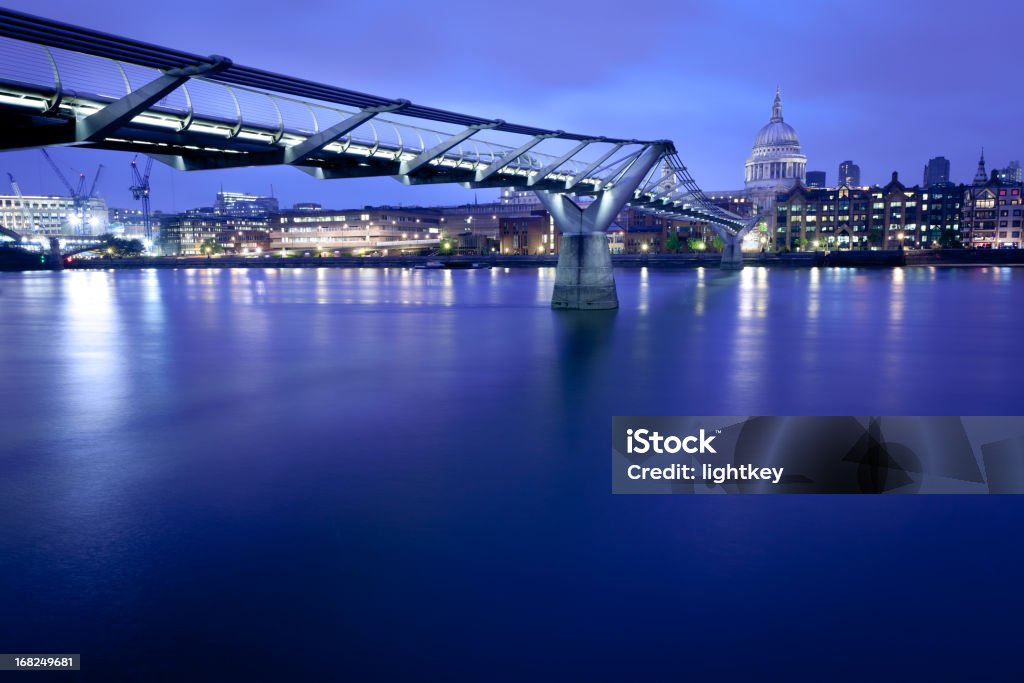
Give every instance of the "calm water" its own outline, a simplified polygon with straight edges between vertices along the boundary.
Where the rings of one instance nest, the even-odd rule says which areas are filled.
[[[269,270],[33,273],[0,277],[0,652],[81,652],[84,672],[71,680],[495,680],[585,679],[652,674],[734,681],[782,667],[816,680],[948,677],[984,681],[1018,644],[1024,502],[1012,497],[813,497],[611,496],[610,417],[617,414],[1022,414],[1024,400],[1024,269],[776,270],[748,268],[740,273],[618,271],[621,309],[607,314],[554,312],[548,306],[554,271]]]

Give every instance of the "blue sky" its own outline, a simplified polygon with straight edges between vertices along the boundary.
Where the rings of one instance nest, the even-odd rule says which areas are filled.
[[[91,2],[7,0],[12,8],[203,54],[222,53],[237,62],[372,93],[537,126],[640,139],[671,138],[701,186],[709,190],[741,187],[743,166],[758,128],[767,121],[776,83],[782,87],[785,119],[797,128],[811,170],[826,170],[832,183],[839,162],[849,157],[861,165],[864,182],[886,182],[893,169],[911,183],[920,182],[923,165],[931,155],[950,158],[954,181],[971,179],[982,145],[990,167],[1024,157],[1024,130],[1019,123],[1024,94],[1018,75],[1024,35],[1024,3],[865,2],[606,2],[467,2],[455,1],[370,3],[299,0],[288,2]],[[474,193],[454,186],[407,188],[390,179],[316,181],[291,168],[269,168],[185,174],[154,165],[153,202],[156,209],[177,210],[210,203],[217,188],[277,194],[284,205],[309,200],[337,207],[384,203],[457,203],[473,200]],[[128,189],[130,155],[59,148],[52,154],[64,168],[93,172],[99,162],[106,166],[98,188],[112,206],[132,206]],[[14,171],[26,193],[57,193],[60,184],[37,151],[0,154],[0,171]],[[481,202],[494,194],[480,191]]]

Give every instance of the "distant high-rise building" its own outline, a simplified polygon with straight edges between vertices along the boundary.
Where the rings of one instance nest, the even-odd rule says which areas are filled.
[[[222,191],[217,194],[213,210],[216,215],[238,217],[264,217],[279,210],[278,200],[274,197]]]
[[[826,171],[806,171],[806,187],[813,188],[821,188],[826,187],[827,181]]]
[[[930,186],[945,185],[949,183],[950,173],[950,162],[944,157],[941,156],[930,159],[924,169],[923,184],[926,187]]]
[[[861,179],[860,168],[850,160],[846,160],[839,165],[838,178],[838,186],[844,185],[852,187],[859,187],[861,184]]]
[[[997,169],[997,176],[1000,181],[1007,184],[1020,184],[1024,178],[1022,175],[1022,168],[1020,162],[1015,160],[1010,162],[1008,166],[1001,169]]]
[[[977,170],[972,185],[984,185],[989,179],[986,170],[983,147],[982,149]]]

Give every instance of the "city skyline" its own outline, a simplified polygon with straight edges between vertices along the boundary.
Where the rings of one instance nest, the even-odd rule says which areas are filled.
[[[569,7],[544,16],[527,8],[513,14],[449,3],[443,6],[465,18],[463,35],[487,35],[496,25],[549,41],[559,38],[558,23],[571,20],[582,31],[567,33],[559,44],[591,66],[565,77],[542,71],[545,57],[526,49],[518,62],[457,42],[430,47],[430,35],[444,35],[444,9],[406,8],[410,19],[401,50],[382,49],[379,32],[345,31],[343,52],[331,52],[324,42],[333,19],[369,20],[367,7],[339,9],[299,2],[295,11],[315,12],[325,21],[303,28],[311,38],[302,42],[252,40],[269,35],[263,12],[242,12],[238,2],[205,9],[206,24],[191,27],[193,12],[157,8],[147,21],[117,2],[89,9],[64,1],[43,3],[11,2],[13,8],[202,53],[220,52],[243,64],[263,66],[354,89],[531,124],[610,135],[674,139],[701,186],[710,190],[735,190],[743,185],[743,162],[749,155],[755,133],[768,117],[776,84],[782,87],[788,120],[799,130],[809,169],[833,169],[850,157],[861,167],[864,184],[885,184],[892,171],[913,179],[927,160],[940,154],[950,160],[952,182],[970,182],[982,145],[990,167],[1003,167],[1021,156],[1022,134],[1000,108],[966,108],[959,104],[998,82],[997,69],[983,69],[968,81],[916,65],[913,41],[898,41],[882,55],[859,45],[888,44],[885,39],[906,31],[926,33],[944,25],[951,11],[940,7],[922,17],[908,9],[861,5],[856,8],[800,8],[793,3],[776,3],[769,8],[736,2],[709,8],[694,3],[664,8],[664,22],[645,27],[644,39],[612,60],[595,59],[622,32],[613,12]],[[218,188],[278,196],[283,206],[311,200],[328,206],[456,204],[493,199],[497,192],[470,191],[454,186],[404,188],[388,178],[334,182],[315,181],[292,169],[266,168],[181,174],[156,163],[153,173],[153,208],[171,212],[206,204]],[[110,206],[130,207],[128,153],[59,149],[52,153],[65,172],[80,170],[92,175],[100,162],[106,167],[98,188]],[[36,150],[5,153],[0,171],[14,173],[26,194],[60,194],[62,185]],[[832,38],[820,30],[825,12],[852,41],[846,54],[851,69],[873,85],[854,95],[820,55]],[[710,54],[697,26],[716,36],[731,22],[738,37],[757,27],[765,41],[739,41],[727,51]],[[802,52],[765,60],[755,58],[773,40],[800,32],[805,22],[820,28],[801,38]],[[672,58],[664,40],[685,33],[694,58],[691,66]],[[974,51],[950,41],[945,59],[953,66],[971,67]],[[1012,41],[992,41],[993,63],[1013,58]],[[959,24],[980,22],[996,5],[983,2],[969,17],[956,16]],[[883,64],[909,65],[912,73],[890,74],[880,70]],[[373,60],[356,59],[361,50],[372,50]],[[429,55],[431,59],[408,59],[409,54]],[[1009,7],[1002,12],[1024,14],[1024,10]]]

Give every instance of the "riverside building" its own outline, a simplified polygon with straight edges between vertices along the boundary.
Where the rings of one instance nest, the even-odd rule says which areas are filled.
[[[799,186],[776,197],[774,245],[777,250],[800,250],[930,248],[958,245],[961,241],[961,208],[963,186],[908,187],[902,184],[894,171],[891,181],[884,186],[865,187],[811,188]]]
[[[270,248],[285,255],[294,253],[335,252],[357,255],[370,254],[389,254],[441,248],[442,222],[441,209],[391,207],[386,206],[343,210],[316,210],[286,211],[272,216],[270,228]]]
[[[1021,248],[1024,244],[1022,240],[1022,222],[1024,187],[1019,183],[1007,183],[1000,180],[998,169],[993,171],[987,179],[980,179],[984,171],[984,160],[982,156],[974,183],[962,189],[963,203],[963,218],[965,237],[965,246],[980,249],[1005,248]]]
[[[108,231],[108,209],[104,200],[99,198],[76,199],[62,196],[34,196],[0,195],[0,226],[26,236],[88,236],[104,234]]]

